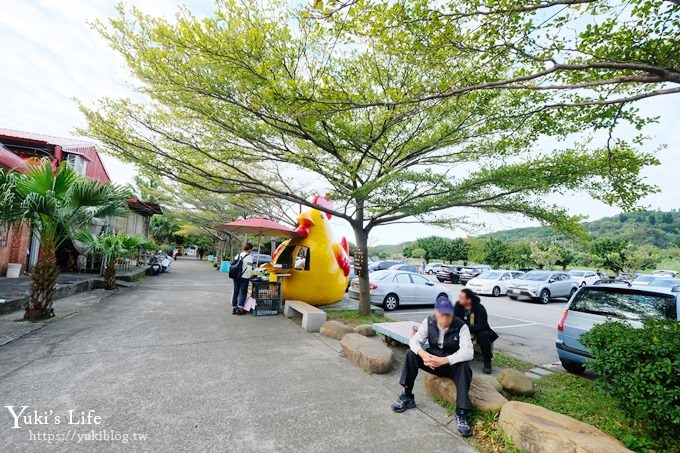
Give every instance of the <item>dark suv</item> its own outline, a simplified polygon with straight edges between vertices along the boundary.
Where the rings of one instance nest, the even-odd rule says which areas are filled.
[[[465,284],[470,280],[478,276],[484,272],[491,270],[491,267],[486,265],[476,265],[472,266],[463,267],[459,274],[459,279],[460,283]]]
[[[461,265],[442,265],[436,273],[436,277],[438,281],[443,282],[459,283],[460,277],[459,279],[460,272],[464,267]]]
[[[383,261],[377,261],[369,264],[368,268],[369,272],[370,272],[389,269],[390,267],[398,264],[402,264],[402,262],[401,261],[391,260],[385,260]]]

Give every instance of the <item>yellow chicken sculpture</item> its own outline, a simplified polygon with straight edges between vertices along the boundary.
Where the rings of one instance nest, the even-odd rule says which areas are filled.
[[[298,215],[298,227],[296,231],[301,237],[284,241],[274,252],[272,264],[276,267],[278,272],[284,272],[291,275],[282,279],[282,294],[284,300],[299,300],[314,305],[324,305],[334,303],[342,299],[347,285],[350,268],[348,244],[344,236],[339,244],[335,241],[330,224],[330,216],[314,208],[310,208]]]

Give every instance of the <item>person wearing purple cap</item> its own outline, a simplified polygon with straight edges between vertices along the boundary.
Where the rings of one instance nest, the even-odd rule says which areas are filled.
[[[469,396],[469,391],[472,379],[472,371],[469,364],[474,354],[472,341],[469,329],[464,321],[454,316],[454,307],[448,296],[442,295],[436,299],[433,315],[426,318],[411,339],[399,383],[404,387],[404,391],[392,405],[393,410],[400,413],[416,407],[413,388],[419,369],[438,376],[451,378],[455,384],[457,393],[456,398],[457,407],[455,413],[458,431],[462,436],[471,436],[471,430],[467,417],[468,412],[473,408]],[[422,347],[427,342],[429,346],[427,350]]]

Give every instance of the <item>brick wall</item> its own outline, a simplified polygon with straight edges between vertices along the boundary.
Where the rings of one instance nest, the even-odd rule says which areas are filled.
[[[5,276],[7,271],[7,263],[22,263],[22,272],[26,271],[27,259],[27,253],[30,243],[30,227],[25,223],[11,225],[6,231],[0,233],[0,239],[6,239],[6,241],[0,241],[0,276]]]

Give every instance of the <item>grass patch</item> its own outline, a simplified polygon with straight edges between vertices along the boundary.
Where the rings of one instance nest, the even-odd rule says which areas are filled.
[[[617,406],[616,401],[598,388],[596,381],[565,373],[555,373],[535,381],[536,393],[531,397],[510,397],[513,399],[537,405],[591,425],[618,439],[629,449],[640,452],[680,452],[680,440],[668,435],[665,439],[654,438],[653,434],[641,424],[627,418],[625,413]],[[505,435],[497,424],[498,414],[474,409],[471,414],[471,421],[474,431],[470,443],[484,453],[510,452],[515,453],[520,451]],[[503,368],[513,368],[524,371],[534,366],[503,352],[494,352],[494,365]],[[446,409],[449,415],[454,414],[455,408],[445,401],[435,398],[434,401]]]
[[[499,368],[513,368],[520,371],[527,371],[535,367],[534,365],[530,363],[503,352],[497,351],[493,351],[493,365]]]
[[[574,375],[563,373],[556,373],[537,380],[535,384],[537,393],[532,397],[516,398],[522,401],[544,407],[548,409],[571,417],[594,426],[620,440],[627,447],[633,450],[646,452],[650,450],[663,451],[680,451],[680,440],[667,439],[667,445],[662,445],[648,432],[640,425],[628,419],[622,410],[617,407],[615,400],[604,393],[597,387],[596,382]]]
[[[471,411],[469,420],[473,430],[473,436],[467,439],[470,444],[483,453],[521,453],[521,450],[515,446],[511,440],[500,430],[497,424],[498,418],[498,414],[491,411],[483,411],[475,408]],[[434,398],[435,402],[446,409],[448,416],[453,416],[456,408],[446,401],[439,398]],[[455,431],[455,424],[453,428]]]
[[[353,327],[363,324],[369,324],[393,321],[391,319],[379,314],[371,313],[368,315],[363,315],[355,310],[330,310],[326,312],[327,314],[327,319],[340,321]]]

